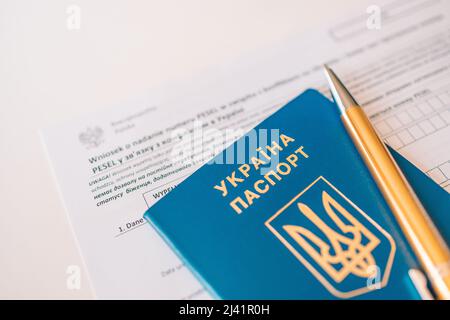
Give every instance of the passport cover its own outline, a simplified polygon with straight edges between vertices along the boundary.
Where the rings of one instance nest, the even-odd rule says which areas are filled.
[[[224,299],[326,299],[345,298],[368,299],[421,299],[408,274],[409,269],[418,269],[417,262],[399,227],[344,128],[335,105],[315,90],[307,90],[199,169],[145,213],[144,217],[153,226],[200,280],[214,297]],[[417,175],[428,184],[435,184],[407,161],[399,164],[408,167],[407,174]],[[433,206],[430,193],[425,207]]]

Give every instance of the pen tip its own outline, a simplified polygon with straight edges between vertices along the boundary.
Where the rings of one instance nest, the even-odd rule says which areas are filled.
[[[324,64],[323,67],[324,72],[327,79],[330,87],[334,86],[336,82],[337,81],[341,82],[339,80],[332,69],[326,64]]]
[[[330,90],[332,94],[334,100],[338,106],[342,113],[347,108],[351,106],[357,106],[358,104],[344,85],[331,68],[326,64],[323,65],[325,75],[327,79]]]

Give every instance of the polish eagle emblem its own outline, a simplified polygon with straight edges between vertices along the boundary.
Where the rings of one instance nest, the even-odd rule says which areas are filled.
[[[79,141],[88,149],[95,148],[97,147],[104,142],[104,133],[103,129],[97,126],[93,127],[88,127],[85,131],[80,133],[79,136]]]

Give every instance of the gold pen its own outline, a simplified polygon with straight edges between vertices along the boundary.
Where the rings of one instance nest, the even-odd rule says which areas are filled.
[[[334,99],[339,108],[344,125],[385,199],[429,279],[438,299],[450,299],[450,253],[449,249],[399,168],[386,147],[379,137],[362,109],[335,74],[329,67],[325,65],[325,73]]]

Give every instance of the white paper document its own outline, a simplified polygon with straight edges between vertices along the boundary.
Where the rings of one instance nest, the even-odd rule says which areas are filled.
[[[208,293],[159,236],[142,218],[145,210],[159,200],[215,153],[310,86],[328,92],[321,65],[326,62],[334,69],[367,112],[378,131],[387,142],[450,192],[450,2],[436,0],[389,1],[381,7],[381,29],[367,27],[367,6],[361,6],[358,14],[343,21],[275,45],[229,65],[219,67],[186,84],[177,85],[165,90],[157,90],[143,98],[68,123],[43,130],[42,137],[70,220],[95,291],[98,298],[167,299],[194,299],[209,298]],[[173,149],[197,126],[231,132],[222,143],[210,148],[211,152],[188,163],[173,161]],[[206,145],[211,142],[204,136],[194,137],[194,143]]]

